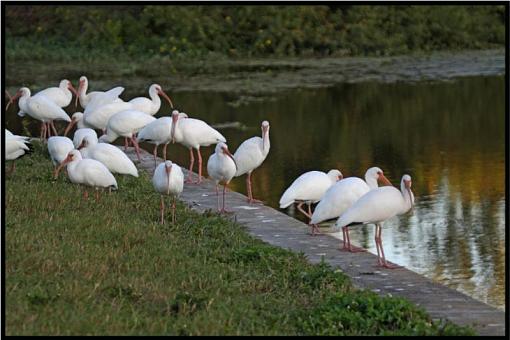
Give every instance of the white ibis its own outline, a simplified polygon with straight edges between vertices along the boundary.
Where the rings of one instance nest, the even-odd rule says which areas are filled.
[[[285,191],[279,201],[280,208],[286,208],[294,203],[298,203],[297,208],[298,210],[310,219],[312,214],[311,209],[311,204],[320,201],[326,191],[335,183],[343,178],[342,173],[336,169],[332,169],[327,174],[321,171],[309,171],[299,176]],[[308,205],[308,212],[304,211],[301,206],[305,203]]]
[[[105,143],[98,143],[97,136],[85,135],[77,149],[81,152],[83,159],[94,159],[104,164],[112,173],[116,173],[130,175],[138,178],[138,172],[136,167],[126,154],[121,150],[115,146]]]
[[[153,185],[156,191],[160,193],[161,199],[160,211],[161,215],[161,224],[164,224],[164,195],[172,196],[172,223],[175,223],[175,214],[176,198],[182,193],[184,184],[184,176],[181,169],[178,165],[167,160],[159,165],[155,170],[152,180]]]
[[[169,103],[172,109],[173,108],[173,104],[171,100],[167,94],[162,90],[161,86],[157,84],[152,84],[149,89],[149,93],[150,99],[145,97],[138,97],[134,98],[129,101],[132,105],[132,109],[144,112],[150,115],[155,115],[159,110],[161,106],[161,100],[159,97],[159,95],[163,96]]]
[[[253,198],[251,183],[251,175],[254,169],[259,167],[268,155],[270,147],[269,130],[270,126],[268,121],[263,121],[261,125],[262,137],[255,136],[244,141],[238,148],[234,154],[234,158],[238,168],[235,176],[237,177],[247,173],[246,181],[248,197],[248,202],[253,203],[251,202],[258,201]]]
[[[137,135],[137,142],[144,141],[155,145],[153,151],[155,166],[157,162],[156,160],[157,156],[157,149],[160,144],[164,144],[163,153],[163,157],[166,162],[166,150],[167,146],[171,140],[172,117],[162,117],[148,124],[142,129],[141,129]],[[187,118],[187,115],[183,113],[179,113],[182,117]]]
[[[64,131],[64,136],[68,136],[67,135],[70,131],[74,125],[76,125],[78,130],[79,129],[90,128],[84,122],[83,117],[83,113],[81,112],[75,112],[71,117],[71,121],[68,125]]]
[[[337,218],[362,196],[369,191],[378,187],[378,180],[387,185],[391,185],[381,169],[377,167],[372,167],[367,170],[365,174],[365,181],[357,177],[350,177],[340,180],[328,189],[316,207],[311,218],[310,223],[312,227],[312,235],[315,231],[319,231],[318,224],[329,219]]]
[[[215,153],[209,157],[207,165],[207,169],[209,176],[215,180],[216,184],[217,206],[219,212],[228,212],[225,208],[225,196],[226,188],[229,183],[234,176],[237,170],[237,167],[233,155],[229,152],[228,147],[224,142],[221,142],[216,145],[215,149]],[[223,192],[223,202],[222,209],[219,208],[219,201],[218,184],[223,184],[224,187]]]
[[[20,158],[27,154],[32,153],[32,147],[30,142],[28,141],[29,137],[16,135],[12,134],[9,130],[5,129],[5,144],[4,142],[5,158],[7,160],[12,160],[13,162],[11,166],[10,173],[13,173],[15,170],[15,160]]]
[[[197,184],[201,183],[202,177],[202,158],[200,150],[200,146],[207,146],[221,142],[226,143],[225,137],[216,130],[203,121],[198,119],[190,118],[186,118],[174,109],[172,116],[173,121],[172,126],[172,141],[177,142],[187,147],[190,152],[190,165],[187,183],[191,182],[192,171],[194,162],[193,148],[197,150],[199,167]]]
[[[139,162],[141,160],[138,142],[132,136],[148,124],[156,120],[157,119],[141,111],[131,110],[125,110],[127,111],[122,111],[115,114],[109,119],[106,129],[106,134],[99,138],[99,142],[106,142],[110,143],[119,137],[129,138],[133,142]]]
[[[88,136],[93,139],[98,139],[98,137],[96,133],[93,129],[87,128],[80,128],[75,131],[73,138],[73,143],[75,148],[77,149],[80,145],[82,143],[84,136]]]
[[[49,154],[53,164],[55,168],[64,161],[68,154],[71,150],[75,149],[74,145],[72,140],[67,137],[59,136],[53,136],[48,139],[48,143],[47,145]]]
[[[376,225],[375,239],[378,256],[378,264],[384,267],[392,269],[397,267],[387,263],[384,254],[381,235],[383,222],[397,215],[403,214],[410,210],[414,204],[414,196],[411,190],[411,176],[406,174],[402,178],[400,191],[392,186],[386,186],[374,189],[365,194],[350,207],[335,223],[335,227],[342,228],[343,236],[343,249],[347,248],[352,251],[349,235],[349,226],[372,223]]]
[[[51,100],[42,95],[31,97],[31,93],[29,89],[23,86],[12,99],[13,101],[19,98],[19,102],[18,104],[21,110],[36,119],[42,121],[41,130],[41,138],[44,142],[46,138],[46,132],[48,132],[48,138],[50,134],[48,123],[53,120],[63,120],[67,122],[72,121],[65,111]]]
[[[89,92],[88,94],[86,93],[88,89],[88,80],[86,76],[81,76],[79,80],[79,86],[77,92],[77,96],[76,100],[80,99],[79,100],[80,104],[85,110],[88,105],[96,96],[100,96],[102,94],[109,91],[97,91]],[[122,87],[118,87],[111,89],[113,90],[121,88]],[[115,100],[122,100],[119,98]],[[77,107],[77,103],[75,103],[76,105]]]
[[[79,150],[74,149],[70,151],[64,160],[55,171],[55,178],[57,178],[60,170],[65,166],[67,166],[68,177],[72,183],[79,184],[92,187],[96,189],[96,200],[99,200],[99,188],[110,188],[118,189],[116,179],[103,163],[93,159],[83,159]],[[88,190],[85,189],[84,194],[84,198],[88,198]]]

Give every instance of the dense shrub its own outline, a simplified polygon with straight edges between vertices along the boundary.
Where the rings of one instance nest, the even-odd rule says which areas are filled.
[[[194,56],[205,55],[211,52],[228,56],[385,55],[422,51],[453,49],[474,49],[500,47],[505,45],[505,9],[503,5],[493,6],[425,6],[405,5],[383,6],[231,6],[227,5],[205,6],[113,6],[109,5],[93,6],[68,5],[64,6],[14,6],[6,5],[5,19],[7,47],[13,48],[22,41],[35,42],[41,44],[83,48],[131,55]]]

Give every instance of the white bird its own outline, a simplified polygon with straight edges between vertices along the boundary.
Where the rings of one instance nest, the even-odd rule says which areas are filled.
[[[131,175],[138,178],[138,172],[136,167],[126,154],[121,150],[115,146],[105,143],[98,143],[97,136],[85,135],[77,148],[84,159],[94,159],[104,164],[112,173]]]
[[[309,218],[311,218],[311,204],[315,203],[321,200],[326,191],[335,183],[343,178],[342,173],[336,169],[332,169],[327,174],[321,171],[309,171],[299,176],[285,191],[279,201],[280,208],[286,208],[294,203],[298,203],[297,208],[299,211]],[[308,206],[308,213],[301,208],[305,202]]]
[[[47,145],[49,154],[53,164],[55,168],[64,161],[68,154],[71,150],[75,149],[72,139],[71,141],[68,137],[58,136],[53,136],[48,139],[48,143]]]
[[[68,177],[72,183],[93,187],[96,189],[96,200],[99,200],[99,188],[110,188],[118,189],[116,179],[103,163],[93,159],[83,159],[79,150],[74,149],[70,151],[68,155],[55,171],[55,178],[57,178],[60,170],[65,166],[67,166]],[[84,194],[84,198],[88,198],[88,190],[85,189]]]
[[[148,124],[156,120],[157,119],[141,111],[131,110],[125,110],[127,111],[122,111],[115,114],[109,119],[106,129],[106,134],[99,138],[99,142],[106,142],[111,143],[120,136],[128,138],[133,142],[139,162],[141,160],[140,155],[139,146],[137,142],[132,136]]]
[[[261,125],[262,137],[255,136],[244,141],[233,154],[238,168],[235,176],[237,177],[247,173],[246,183],[248,196],[248,202],[258,201],[253,198],[251,183],[251,175],[254,169],[258,168],[268,155],[270,147],[269,130],[270,126],[268,121],[263,121]]]
[[[164,160],[166,161],[166,150],[167,146],[171,140],[172,117],[162,117],[148,124],[142,129],[141,129],[137,135],[137,142],[144,141],[155,145],[153,151],[155,166],[157,162],[156,160],[157,156],[157,149],[160,144],[164,144],[163,153]],[[182,117],[187,118],[187,115],[183,113],[179,113]]]
[[[225,137],[216,130],[200,119],[186,118],[174,110],[172,116],[173,121],[172,126],[172,141],[177,142],[187,147],[190,152],[190,166],[188,176],[187,183],[191,182],[192,171],[194,162],[193,152],[193,148],[197,150],[199,167],[198,176],[198,180],[196,184],[201,183],[202,177],[202,158],[200,150],[200,146],[207,146],[221,142],[226,143]]]
[[[156,191],[160,193],[161,199],[160,211],[161,215],[161,224],[164,224],[164,195],[169,195],[173,197],[172,206],[172,223],[175,223],[175,212],[176,198],[183,192],[184,176],[181,169],[178,165],[167,160],[159,165],[155,170],[152,180],[153,185]]]
[[[372,167],[367,170],[365,174],[365,181],[357,177],[350,177],[340,180],[328,189],[316,207],[311,217],[310,224],[312,227],[312,235],[315,231],[319,231],[318,224],[329,219],[337,218],[343,213],[355,202],[362,196],[369,191],[378,187],[378,179],[386,185],[391,185],[381,169],[377,167]]]
[[[81,76],[79,80],[79,86],[77,92],[77,96],[76,100],[78,100],[79,98],[80,105],[85,109],[91,101],[102,94],[103,94],[109,91],[97,91],[89,92],[88,94],[86,93],[88,89],[88,80],[86,76]],[[116,87],[111,90],[118,89],[120,87]],[[122,100],[119,98],[115,100]],[[77,107],[77,103],[75,103],[76,105]]]
[[[75,148],[77,149],[80,145],[82,143],[84,136],[88,136],[93,139],[98,139],[98,137],[96,133],[93,129],[87,128],[78,128],[75,132],[73,138],[73,143]]]
[[[104,93],[96,95],[93,100],[89,102],[83,113],[83,121],[85,126],[99,129],[104,131],[110,118],[115,114],[119,112],[132,109],[133,104],[122,100],[117,96],[125,89],[118,87]]]
[[[207,166],[207,170],[210,177],[214,179],[216,183],[216,187],[217,203],[218,211],[223,212],[227,212],[225,208],[225,197],[226,187],[234,176],[237,170],[237,167],[233,155],[229,152],[228,147],[224,142],[221,142],[216,145],[215,149],[215,153],[210,156],[208,160]],[[219,200],[218,185],[219,183],[224,185],[223,194],[223,205],[221,210],[219,207]]]
[[[76,129],[92,128],[87,126],[84,122],[83,117],[83,113],[81,112],[75,112],[71,117],[71,121],[66,128],[64,132],[64,136],[68,136],[67,135],[70,131],[75,124],[78,128]]]
[[[335,224],[335,228],[342,228],[343,234],[343,247],[352,251],[349,235],[348,227],[352,225],[367,224],[371,223],[376,224],[375,239],[378,256],[378,264],[387,268],[397,268],[387,263],[384,254],[381,235],[383,222],[397,215],[403,214],[409,211],[414,204],[414,196],[411,190],[411,177],[407,174],[402,177],[400,191],[392,186],[386,186],[374,189],[368,192],[357,201],[339,218]]]
[[[46,125],[53,120],[63,120],[67,122],[72,121],[65,111],[51,100],[44,96],[43,95],[31,97],[31,93],[29,89],[23,86],[12,99],[13,101],[19,98],[19,102],[18,104],[20,109],[32,117],[42,122],[41,129],[41,138],[44,142],[46,138],[46,131],[50,136],[49,126]]]
[[[13,173],[15,170],[15,160],[22,157],[26,154],[32,153],[32,147],[30,142],[28,141],[29,137],[16,135],[12,134],[9,130],[5,129],[5,141],[4,145],[5,157],[6,160],[12,160],[13,162],[11,166],[10,173]]]
[[[152,84],[149,89],[149,93],[150,99],[145,97],[138,97],[134,98],[129,101],[132,105],[132,109],[144,112],[150,115],[155,115],[159,110],[161,106],[161,100],[159,97],[159,95],[163,96],[169,103],[172,109],[173,108],[173,104],[171,100],[167,94],[162,90],[161,86],[157,84]]]

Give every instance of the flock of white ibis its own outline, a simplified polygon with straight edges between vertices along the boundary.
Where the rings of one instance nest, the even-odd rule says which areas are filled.
[[[270,147],[269,133],[270,123],[264,120],[261,125],[262,135],[245,140],[232,155],[229,149],[224,136],[205,122],[174,109],[171,99],[157,83],[149,87],[149,98],[139,97],[126,101],[119,98],[125,88],[117,87],[107,91],[88,92],[88,79],[82,75],[77,91],[67,79],[61,80],[59,87],[46,88],[32,96],[28,87],[21,87],[13,98],[6,92],[9,99],[6,109],[19,98],[19,117],[27,115],[41,122],[41,140],[46,143],[50,157],[55,167],[55,179],[62,168],[66,167],[69,181],[85,186],[84,198],[88,197],[87,187],[95,188],[96,200],[100,197],[100,188],[119,189],[114,174],[138,176],[137,168],[121,149],[110,144],[120,137],[124,137],[125,149],[132,142],[140,161],[139,142],[143,141],[154,145],[154,172],[152,180],[154,188],[161,196],[160,215],[164,224],[164,196],[172,196],[172,222],[175,222],[175,201],[183,191],[184,183],[202,183],[202,157],[200,148],[215,144],[215,151],[207,161],[207,172],[216,184],[217,206],[219,212],[226,212],[225,197],[227,186],[233,178],[247,174],[246,184],[249,203],[260,203],[253,196],[251,181],[252,172],[261,165],[268,155]],[[414,203],[414,196],[411,190],[411,176],[403,175],[400,190],[393,187],[380,168],[372,167],[365,172],[365,180],[355,177],[344,178],[339,170],[333,169],[326,173],[319,171],[309,171],[298,177],[285,191],[280,200],[280,208],[286,208],[297,203],[297,209],[308,218],[312,236],[320,232],[318,223],[337,218],[335,226],[343,231],[343,249],[353,252],[364,251],[351,245],[349,235],[349,226],[365,224],[376,224],[375,239],[378,256],[378,265],[388,268],[396,267],[386,261],[382,245],[382,223],[392,217],[405,213],[411,209]],[[15,169],[14,160],[31,151],[29,137],[14,135],[6,129],[5,144],[6,160],[13,160],[11,172]],[[169,143],[177,143],[189,148],[190,164],[186,180],[180,166],[167,159],[166,149]],[[165,116],[157,119],[153,117],[161,107],[161,96],[166,99],[173,110],[171,116]],[[83,112],[76,112],[71,117],[62,109],[71,104],[73,93],[76,97],[75,106],[81,105]],[[191,180],[194,161],[193,148],[198,152],[198,177],[196,181]],[[68,123],[63,136],[58,136],[54,120],[62,120]],[[163,162],[157,165],[157,148],[163,144]],[[223,198],[221,206],[218,188],[219,183],[223,185]],[[67,136],[76,124],[77,128],[72,141]],[[95,130],[103,132],[99,138]],[[387,186],[378,187],[378,181]],[[311,206],[318,203],[313,212]],[[305,203],[308,210],[302,209]]]

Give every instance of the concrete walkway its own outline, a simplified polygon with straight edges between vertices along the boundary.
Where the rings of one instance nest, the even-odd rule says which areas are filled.
[[[480,335],[505,335],[505,313],[497,309],[452,289],[433,282],[429,279],[404,268],[394,269],[382,269],[376,266],[376,256],[368,252],[354,253],[339,251],[340,240],[328,235],[310,236],[307,225],[273,208],[260,204],[248,204],[246,196],[236,192],[228,191],[226,197],[227,209],[234,213],[226,215],[246,227],[250,234],[270,244],[298,252],[303,252],[311,263],[318,263],[322,258],[335,268],[339,268],[350,277],[357,287],[369,289],[381,295],[391,295],[404,297],[422,307],[435,319],[447,319],[459,325],[472,325]],[[209,209],[216,211],[217,200],[213,181],[206,179],[200,185],[192,184],[185,184],[183,194],[179,198],[196,211],[203,212]],[[151,154],[142,149],[142,162],[136,164],[139,169],[143,169],[152,174],[154,169],[154,160]],[[129,148],[127,154],[133,161],[137,160],[134,148]],[[186,177],[188,172],[183,167],[183,171]],[[204,158],[204,169],[208,160]],[[163,160],[158,158],[158,164]],[[189,164],[181,164],[185,167]],[[196,173],[193,178],[197,178]]]

